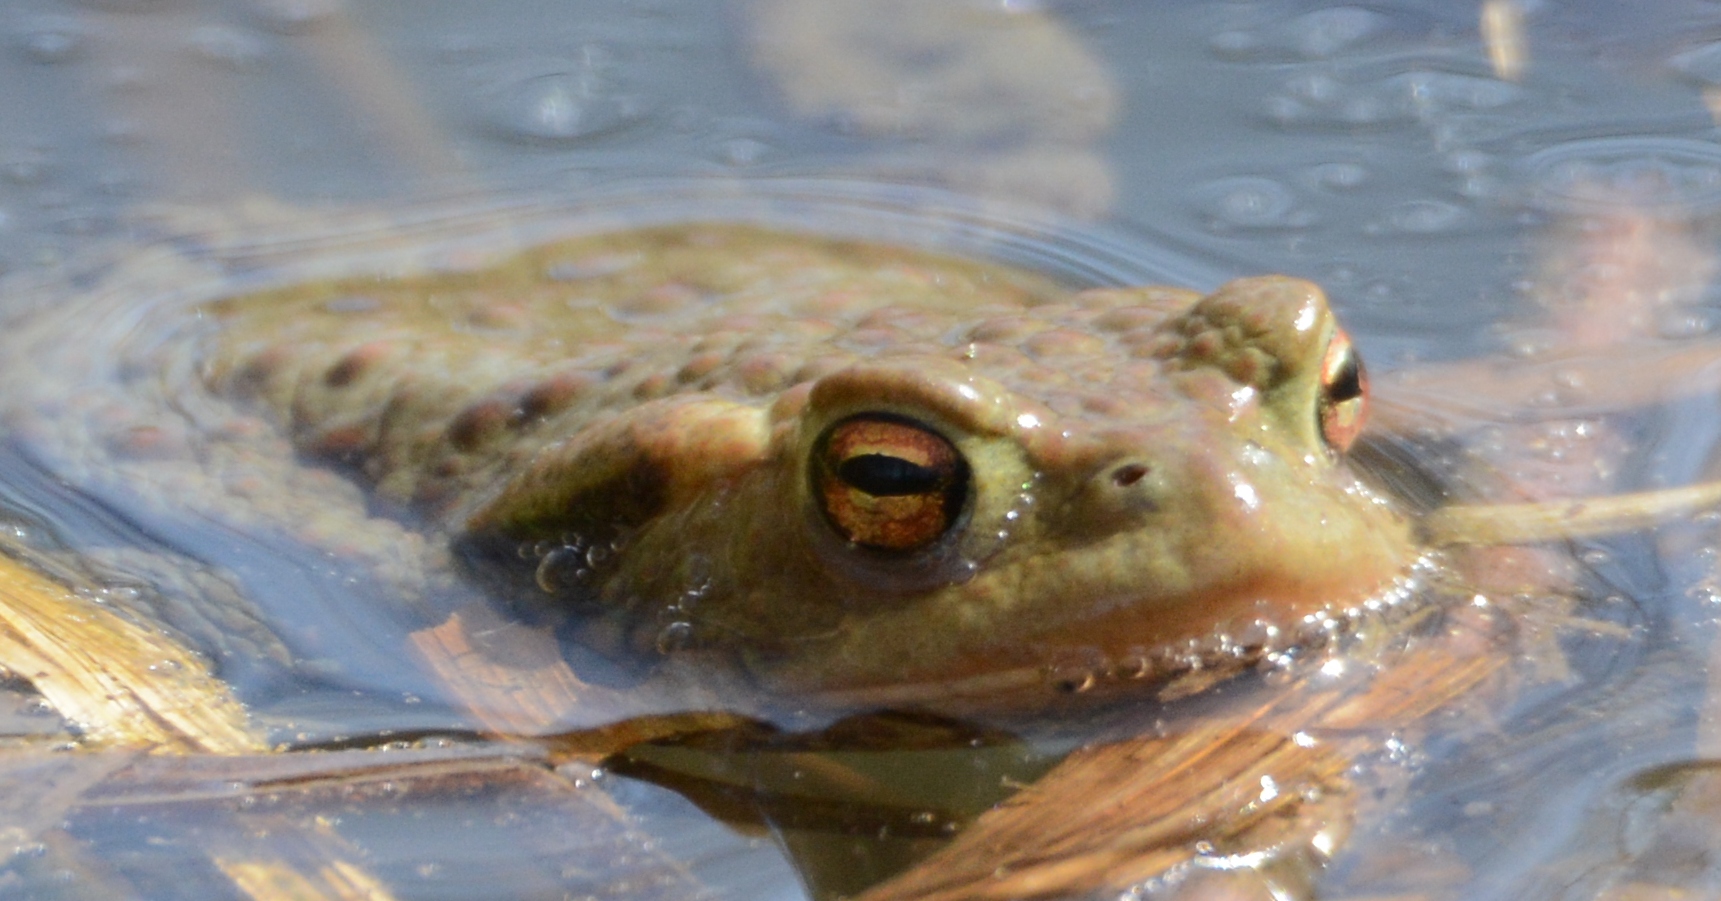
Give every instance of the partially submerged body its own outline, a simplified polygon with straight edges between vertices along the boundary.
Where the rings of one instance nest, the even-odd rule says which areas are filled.
[[[1073,664],[1092,678],[1160,687],[1188,671],[1237,670],[1314,640],[1347,608],[1404,597],[1418,558],[1406,519],[1348,468],[1342,455],[1359,426],[1365,388],[1354,352],[1314,286],[1288,279],[1242,280],[1207,298],[1168,288],[1068,291],[1021,271],[864,244],[793,237],[733,226],[693,226],[584,238],[539,248],[494,268],[393,278],[362,277],[152,308],[73,385],[113,393],[111,404],[41,392],[37,382],[9,385],[15,427],[37,458],[92,487],[117,486],[223,522],[259,524],[398,570],[380,579],[428,625],[442,618],[436,582],[482,586],[512,610],[610,658],[736,660],[769,691],[877,707],[1043,706]],[[28,327],[14,333],[38,352],[54,339]],[[118,384],[95,386],[109,366]]]

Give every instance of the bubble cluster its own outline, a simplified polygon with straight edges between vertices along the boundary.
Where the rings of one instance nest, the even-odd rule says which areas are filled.
[[[1225,30],[1208,39],[1208,50],[1222,59],[1253,62],[1272,62],[1296,59],[1327,59],[1362,44],[1382,31],[1389,21],[1384,14],[1360,7],[1335,6],[1302,14],[1286,20],[1254,28]]]
[[[1721,148],[1709,141],[1660,136],[1636,136],[1570,141],[1541,150],[1526,158],[1522,163],[1532,205],[1555,212],[1581,213],[1628,207],[1639,210],[1685,213],[1709,213],[1721,206]]]
[[[1422,610],[1430,595],[1429,584],[1441,568],[1437,555],[1425,554],[1385,589],[1357,604],[1324,606],[1287,622],[1262,617],[1178,642],[1151,647],[1132,647],[1111,657],[1094,648],[1066,654],[1047,664],[1043,671],[1047,685],[1063,693],[1085,693],[1105,686],[1131,682],[1157,686],[1162,699],[1176,698],[1222,679],[1251,670],[1284,673],[1307,663],[1341,661],[1350,643],[1366,641],[1371,633],[1403,621]]]
[[[566,533],[556,539],[521,544],[517,552],[523,560],[535,560],[534,581],[540,590],[554,596],[577,595],[593,591],[602,571],[626,545],[626,538],[619,536],[607,541],[595,540],[582,535]]]

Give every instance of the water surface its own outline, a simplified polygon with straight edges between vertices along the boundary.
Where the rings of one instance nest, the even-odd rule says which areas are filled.
[[[203,262],[209,282],[248,286],[467,232],[522,241],[574,221],[627,225],[690,217],[736,218],[926,244],[1025,263],[1077,284],[1168,281],[1207,289],[1236,274],[1284,271],[1323,283],[1382,381],[1443,360],[1522,358],[1554,346],[1579,346],[1601,360],[1620,339],[1705,341],[1717,322],[1712,256],[1721,208],[1721,150],[1714,117],[1721,64],[1713,4],[1517,4],[1523,71],[1505,78],[1470,5],[1416,4],[1038,2],[734,3],[351,2],[329,0],[19,0],[0,12],[0,302],[9,310],[68,302],[92,291],[164,295],[175,285],[116,280],[148,248]],[[1489,728],[1381,738],[1373,771],[1399,773],[1319,883],[1322,896],[1599,897],[1652,884],[1715,891],[1709,645],[1715,617],[1713,522],[1575,545],[1581,615],[1610,625],[1555,635],[1569,670],[1489,712]],[[793,833],[770,820],[727,829],[670,791],[609,775],[641,819],[611,847],[582,846],[570,812],[533,806],[530,775],[494,783],[480,801],[412,804],[359,792],[339,832],[402,897],[552,896],[583,879],[578,861],[633,852],[677,873],[646,888],[605,874],[595,884],[620,897],[701,885],[728,897],[796,896],[803,890],[771,839]],[[1467,471],[1440,459],[1464,443],[1528,495],[1635,489],[1687,482],[1704,474],[1718,432],[1712,393],[1666,399],[1653,389],[1635,412],[1572,422],[1487,414],[1485,398],[1459,397],[1463,414],[1394,447],[1439,473]],[[51,830],[22,820],[0,894],[98,896],[103,885],[229,898],[235,883],[218,873],[174,883],[166,876],[213,825],[160,809],[83,806]],[[381,663],[376,672],[253,696],[252,702],[313,741],[372,741],[386,729],[460,731],[458,717],[417,707],[431,692]],[[219,538],[169,534],[6,459],[0,467],[13,520],[40,542],[102,540],[135,547]],[[1491,476],[1461,475],[1453,490],[1491,488]],[[288,818],[324,803],[288,799]]]

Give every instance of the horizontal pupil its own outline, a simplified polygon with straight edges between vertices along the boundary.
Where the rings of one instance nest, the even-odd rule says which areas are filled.
[[[1354,355],[1347,355],[1339,367],[1327,389],[1330,397],[1336,402],[1344,402],[1362,395],[1360,363]]]
[[[847,458],[839,465],[837,473],[843,482],[870,495],[882,497],[926,494],[939,489],[941,479],[938,471],[899,457],[882,454],[864,454]]]

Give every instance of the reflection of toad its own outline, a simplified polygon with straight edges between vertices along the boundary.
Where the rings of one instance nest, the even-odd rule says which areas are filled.
[[[799,115],[825,118],[869,137],[903,139],[911,146],[885,152],[872,163],[875,169],[929,174],[975,196],[1031,201],[1076,213],[1098,213],[1110,205],[1113,193],[1111,171],[1095,146],[1113,124],[1120,103],[1109,75],[1067,27],[1043,11],[1009,3],[980,4],[956,0],[896,0],[853,4],[838,0],[756,0],[750,16],[755,62]]]

